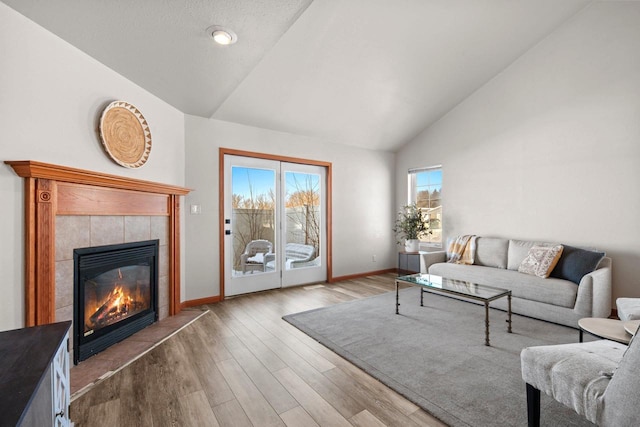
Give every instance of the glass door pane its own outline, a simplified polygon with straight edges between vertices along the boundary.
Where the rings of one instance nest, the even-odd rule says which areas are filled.
[[[277,203],[279,168],[278,162],[234,156],[225,156],[225,173],[229,179],[225,180],[225,230],[225,280],[225,295],[235,295],[280,287],[279,267],[276,255],[278,230]]]
[[[288,270],[294,268],[302,268],[320,264],[320,242],[322,214],[321,210],[320,175],[298,172],[285,172],[285,213],[286,217],[285,230],[285,242],[286,262],[284,268]]]
[[[307,283],[326,280],[326,264],[322,261],[326,258],[325,238],[326,234],[325,201],[325,169],[317,166],[283,163],[282,167],[283,203],[284,218],[283,229],[284,252],[282,255],[284,262],[282,266],[283,272],[283,286]]]
[[[232,216],[231,220],[233,241],[233,276],[263,273],[275,268],[275,203],[275,170],[251,168],[242,166],[232,166]]]

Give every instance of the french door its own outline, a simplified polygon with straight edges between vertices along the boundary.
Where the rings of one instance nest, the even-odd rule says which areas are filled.
[[[225,154],[224,159],[224,275],[224,295],[229,296],[294,285],[327,280],[327,252],[326,167]]]

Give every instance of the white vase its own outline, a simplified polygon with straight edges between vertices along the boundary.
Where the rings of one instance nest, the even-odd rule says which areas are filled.
[[[405,251],[408,252],[418,252],[419,250],[419,245],[420,241],[417,239],[406,239],[405,242]]]

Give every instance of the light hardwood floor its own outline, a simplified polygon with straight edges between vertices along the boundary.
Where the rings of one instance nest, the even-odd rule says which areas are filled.
[[[374,295],[394,290],[394,275],[386,274],[341,282],[336,284],[320,284],[269,291],[228,299],[221,303],[198,307],[209,312],[139,359],[97,384],[72,402],[71,418],[77,427],[94,426],[412,426],[444,426],[440,422],[418,407],[281,319],[284,315]]]

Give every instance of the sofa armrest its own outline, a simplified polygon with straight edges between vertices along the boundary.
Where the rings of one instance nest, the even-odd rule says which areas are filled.
[[[428,273],[428,269],[432,264],[444,262],[446,261],[446,251],[435,251],[431,252],[420,252],[420,273]]]
[[[583,312],[589,317],[607,318],[611,314],[612,304],[611,261],[609,259],[606,267],[601,267],[586,275],[582,278],[579,286],[575,310],[579,312]]]

